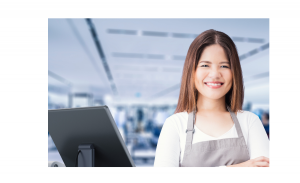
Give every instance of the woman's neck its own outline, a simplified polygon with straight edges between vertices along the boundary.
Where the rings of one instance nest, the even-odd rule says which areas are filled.
[[[225,100],[225,96],[219,99],[213,99],[207,98],[200,94],[199,95],[197,102],[197,111],[201,111],[214,112],[223,112],[227,111],[226,108]]]

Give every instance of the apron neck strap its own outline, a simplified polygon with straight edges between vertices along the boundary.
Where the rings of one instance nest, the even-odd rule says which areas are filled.
[[[192,112],[188,114],[188,121],[186,133],[191,132],[194,132],[194,128],[195,118],[196,113],[194,109]],[[240,125],[238,121],[237,117],[234,112],[232,112],[230,107],[228,106],[226,106],[228,111],[229,111],[232,119],[235,125],[237,131],[238,137],[242,137],[243,135]],[[189,133],[191,134],[193,133]]]
[[[227,109],[230,113],[232,119],[235,125],[237,131],[238,137],[242,137],[243,135],[240,125],[238,121],[237,117],[234,112],[232,112],[230,107],[228,106],[227,105]]]
[[[185,150],[185,154],[190,154],[192,147],[193,136],[194,130],[195,112],[196,111],[192,111],[192,112],[188,114],[188,120],[186,134],[186,141]]]
[[[188,114],[188,118],[187,131],[185,132],[189,131],[193,131],[194,129],[195,115],[195,110],[192,111],[192,112]]]

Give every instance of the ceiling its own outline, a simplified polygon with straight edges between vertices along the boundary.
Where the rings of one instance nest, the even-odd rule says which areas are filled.
[[[245,100],[254,103],[269,104],[269,19],[263,19],[91,19],[92,25],[85,19],[48,19],[48,65],[49,75],[48,80],[49,88],[57,86],[64,87],[68,86],[72,92],[84,92],[93,94],[94,98],[102,98],[108,95],[121,101],[132,100],[162,101],[167,100],[178,101],[179,87],[185,56],[193,39],[202,32],[208,29],[213,29],[224,32],[233,39],[237,47],[241,62],[245,84]],[[97,49],[95,40],[99,41],[101,48]],[[91,30],[95,30],[96,36],[92,36]],[[103,51],[102,59],[99,50]]]

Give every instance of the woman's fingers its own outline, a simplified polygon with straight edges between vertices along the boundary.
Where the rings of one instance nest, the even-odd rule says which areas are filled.
[[[267,162],[269,163],[269,158],[262,156],[254,159],[255,161],[259,161],[262,162],[260,161]]]
[[[258,167],[269,167],[269,163],[267,162],[262,161],[260,162],[255,162],[255,166]]]
[[[260,157],[258,157],[254,159],[251,159],[242,163],[238,164],[232,165],[232,167],[269,167],[269,158],[262,156]]]

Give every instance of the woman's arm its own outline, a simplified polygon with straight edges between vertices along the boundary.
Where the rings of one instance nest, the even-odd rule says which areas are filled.
[[[251,125],[250,123],[248,138],[248,144],[247,144],[250,156],[250,159],[253,159],[262,156],[269,158],[269,140],[265,130],[261,121],[256,115],[252,114],[253,118],[253,121]]]
[[[165,122],[161,131],[157,145],[155,158],[154,167],[179,167],[180,146],[179,133],[177,127],[176,129],[175,121],[173,121],[168,118]]]
[[[269,167],[269,158],[262,156],[254,159],[251,159],[245,162],[233,165],[226,166],[229,167]]]
[[[251,113],[251,122],[249,128],[248,141],[247,145],[249,150],[250,160],[247,161],[239,164],[227,166],[228,167],[248,167],[250,166],[255,167],[259,166],[264,167],[269,167],[269,140],[262,123],[258,117],[254,114]]]

